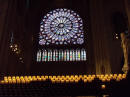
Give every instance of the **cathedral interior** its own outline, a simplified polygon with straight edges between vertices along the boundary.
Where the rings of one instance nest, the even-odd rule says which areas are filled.
[[[0,67],[0,97],[43,97],[43,96],[68,97],[129,97],[129,90],[127,89],[129,85],[129,75],[130,53],[130,33],[129,29],[130,19],[130,0],[0,0]]]

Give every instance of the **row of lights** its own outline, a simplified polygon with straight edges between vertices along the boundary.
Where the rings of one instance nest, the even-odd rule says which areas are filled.
[[[102,79],[102,82],[111,81],[109,80],[114,80],[119,81],[126,78],[126,74],[114,74],[106,75],[108,74],[104,75],[97,75],[97,79],[98,77],[101,81]]]
[[[5,75],[4,80],[0,81],[1,84],[6,84],[10,83],[8,84],[15,83],[13,84],[18,83],[29,83],[33,81],[44,81],[49,80],[53,83],[79,83],[77,82],[82,81],[86,83],[87,82],[91,82],[96,78],[97,78],[103,82],[108,81],[106,82],[111,82],[109,81],[114,80],[119,81],[126,78],[126,74],[109,74],[111,75],[105,74],[107,75],[74,75],[68,76],[70,75],[62,76],[6,76]]]
[[[17,45],[19,44],[10,44],[10,47],[11,51],[17,55],[18,55],[20,62],[23,63],[23,59],[20,54],[21,54],[21,51],[19,46]]]

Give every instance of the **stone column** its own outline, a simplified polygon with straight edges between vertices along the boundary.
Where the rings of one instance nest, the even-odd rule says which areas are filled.
[[[124,65],[122,69],[123,72],[126,73],[127,73],[129,68],[128,65],[128,39],[127,39],[125,34],[123,33],[120,34],[121,38],[122,42],[121,41],[123,50],[124,56]]]
[[[126,0],[124,1],[125,3],[126,12],[128,17],[129,28],[130,30],[130,0]],[[130,34],[130,31],[129,32]]]
[[[107,36],[109,32],[106,27],[107,27],[106,24],[105,15],[103,5],[104,0],[90,0],[90,10],[91,26],[91,32],[93,35],[92,34],[93,38],[92,42],[93,40],[94,56],[96,68],[96,74],[102,74],[109,73],[107,74],[111,73],[110,62],[108,48],[108,42],[107,38],[108,38]]]

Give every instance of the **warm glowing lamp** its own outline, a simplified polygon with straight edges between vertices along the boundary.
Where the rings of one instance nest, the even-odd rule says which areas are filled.
[[[106,85],[104,84],[100,86],[102,87],[100,88],[105,89],[106,87]]]

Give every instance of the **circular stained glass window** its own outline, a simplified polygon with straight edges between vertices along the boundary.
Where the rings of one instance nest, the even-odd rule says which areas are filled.
[[[83,44],[84,42],[83,28],[83,24],[82,20],[78,14],[71,10],[65,9],[56,9],[52,11],[51,11],[44,16],[41,22],[40,27],[39,44],[42,45],[46,45],[55,44],[59,45],[66,44]]]

